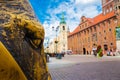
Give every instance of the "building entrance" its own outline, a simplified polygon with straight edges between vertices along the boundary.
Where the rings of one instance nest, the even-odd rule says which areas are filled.
[[[108,45],[105,44],[104,46],[104,50],[107,51],[108,49]]]
[[[83,53],[85,56],[86,53],[86,49],[84,47],[83,49]]]

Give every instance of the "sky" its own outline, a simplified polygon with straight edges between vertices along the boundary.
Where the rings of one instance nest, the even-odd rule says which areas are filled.
[[[72,31],[79,25],[81,16],[85,16],[91,18],[92,18],[101,13],[102,12],[101,7],[101,0],[30,0],[30,2],[38,19],[43,26],[44,26],[45,32],[45,39],[44,43],[45,41],[45,45],[49,38],[50,42],[54,37],[55,35],[55,31],[51,28],[54,26],[56,28],[58,26],[61,19],[62,14],[64,14],[65,20],[67,24],[67,28],[68,26],[71,32]]]

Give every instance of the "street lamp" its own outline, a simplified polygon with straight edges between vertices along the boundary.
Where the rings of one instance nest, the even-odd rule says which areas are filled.
[[[58,25],[56,29],[55,28],[56,36],[56,41],[55,39],[56,48],[55,52],[57,55],[57,44],[59,41],[57,39],[57,34],[59,27]],[[54,25],[52,28],[53,32],[54,30]]]
[[[48,37],[46,41],[47,45],[47,55],[49,53],[49,49],[48,51],[49,47],[49,39]]]

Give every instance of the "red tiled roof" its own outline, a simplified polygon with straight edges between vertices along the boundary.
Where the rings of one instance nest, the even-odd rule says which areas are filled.
[[[115,16],[114,13],[114,11],[113,11],[105,15],[102,14],[102,13],[91,19],[92,18],[87,18],[88,22],[89,21],[93,23],[88,27],[90,27],[99,23],[105,20],[114,16]],[[69,34],[69,36],[74,34],[80,31],[80,27],[78,25],[75,30]]]
[[[71,31],[69,35],[71,35],[77,33],[80,29],[79,25],[77,28],[76,26],[76,28],[72,33]]]
[[[105,15],[102,14],[102,13],[97,16],[93,18],[94,22],[94,24],[92,25],[94,25],[105,20],[114,16],[114,11],[113,11]]]

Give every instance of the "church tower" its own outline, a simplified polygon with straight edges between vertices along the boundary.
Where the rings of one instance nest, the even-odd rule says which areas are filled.
[[[105,15],[113,11],[114,9],[114,0],[102,0],[102,9],[103,15]]]
[[[62,16],[61,20],[59,24],[59,43],[58,44],[59,48],[59,52],[62,52],[67,50],[68,49],[67,44],[68,43],[67,40],[68,30],[67,25],[65,21],[64,14],[62,14]]]
[[[115,4],[114,3],[115,14],[117,18],[117,24],[120,28],[120,0],[114,0]]]

